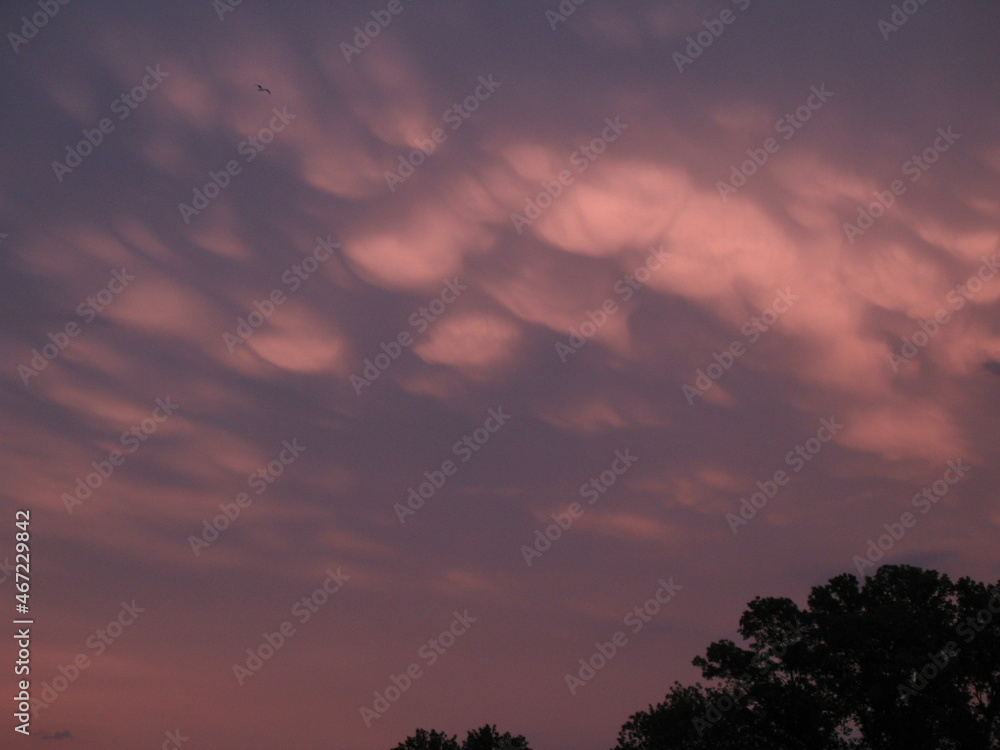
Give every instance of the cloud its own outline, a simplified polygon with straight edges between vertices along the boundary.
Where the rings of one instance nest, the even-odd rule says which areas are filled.
[[[126,597],[142,596],[151,609],[59,702],[60,716],[105,747],[140,746],[161,730],[139,706],[174,706],[180,683],[190,690],[185,730],[212,748],[329,743],[330,732],[361,749],[387,746],[432,716],[459,727],[485,703],[560,748],[613,742],[617,722],[690,672],[690,657],[733,625],[753,595],[789,595],[849,567],[854,551],[956,457],[973,462],[971,475],[900,548],[900,554],[941,561],[951,574],[992,576],[987,534],[996,527],[996,437],[1000,280],[989,279],[958,308],[948,299],[1000,246],[995,182],[1000,171],[994,10],[963,1],[961,12],[929,4],[887,41],[877,31],[878,10],[862,2],[753,4],[681,73],[672,59],[719,9],[707,4],[585,3],[553,31],[540,4],[515,0],[494,8],[443,3],[409,5],[350,63],[339,48],[372,13],[350,5],[266,8],[243,2],[221,22],[210,4],[137,4],[128,20],[104,2],[68,6],[17,55],[0,133],[13,148],[0,168],[1,293],[0,404],[12,428],[0,434],[6,499],[34,511],[47,543],[39,574],[48,582],[51,632],[34,653],[41,680],[57,673]],[[559,680],[583,651],[670,574],[688,588],[636,651],[571,704]],[[356,710],[463,606],[482,613],[482,625],[368,732]],[[353,571],[350,585],[242,690],[230,668],[338,563]],[[518,550],[540,522],[579,499],[580,488],[626,445],[641,457],[634,470],[529,570]],[[847,426],[735,540],[724,517],[833,414]],[[52,170],[151,64],[171,74],[59,183]],[[166,395],[182,406],[69,516],[62,501]],[[392,507],[450,458],[460,469],[402,526]],[[453,449],[498,404],[516,416],[464,463]],[[348,380],[404,330],[414,341],[360,394]],[[310,448],[258,495],[249,481],[295,435]],[[243,492],[254,499],[199,558],[188,543]],[[908,189],[852,244],[844,229],[898,178]],[[962,137],[913,182],[903,168],[950,124]],[[233,159],[241,169],[188,224],[178,211]],[[487,74],[503,83],[455,128],[444,117]],[[296,288],[284,278],[327,235],[341,246]],[[78,311],[124,266],[136,279],[89,320]],[[821,84],[836,93],[786,138],[777,127]],[[724,200],[718,188],[772,137],[781,146]],[[890,359],[942,308],[951,319],[901,366]],[[226,339],[277,290],[287,297],[230,351]],[[399,185],[387,180],[439,127],[446,136]],[[452,305],[412,323],[456,279],[468,288]],[[720,374],[691,405],[682,390],[714,363]],[[670,255],[638,285],[632,285],[655,247]],[[563,362],[558,353],[588,322],[595,330]],[[275,106],[295,114],[285,130],[266,134]],[[628,124],[614,140],[596,145],[614,117]],[[511,216],[547,202],[519,232]],[[784,290],[797,297],[784,313],[769,313]],[[722,368],[734,342],[746,350]],[[108,705],[129,719],[106,722]],[[594,324],[608,299],[616,311]]]
[[[64,730],[51,733],[41,733],[39,737],[43,740],[52,740],[73,739],[72,731]]]

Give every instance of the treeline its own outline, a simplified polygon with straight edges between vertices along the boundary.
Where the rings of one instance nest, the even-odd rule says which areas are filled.
[[[953,583],[946,574],[914,567],[885,565],[861,582],[853,574],[843,574],[812,590],[803,609],[787,598],[755,598],[738,623],[743,646],[726,639],[715,642],[693,660],[708,684],[671,685],[663,701],[632,714],[620,729],[614,750],[978,750],[1000,750],[1000,585],[989,585],[964,577]],[[419,730],[393,750],[531,750],[523,735],[499,734],[494,724],[469,732],[463,743],[438,731]]]

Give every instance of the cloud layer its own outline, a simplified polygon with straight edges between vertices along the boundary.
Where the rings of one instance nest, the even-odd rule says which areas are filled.
[[[996,443],[1000,218],[996,7],[980,2],[923,6],[900,25],[890,4],[588,3],[573,11],[527,2],[265,8],[214,4],[71,3],[3,56],[8,157],[0,168],[1,364],[6,508],[32,508],[36,694],[81,652],[93,663],[36,717],[35,730],[86,747],[150,746],[178,726],[194,747],[389,748],[419,725],[456,732],[494,721],[543,748],[608,747],[627,714],[661,698],[670,682],[696,676],[689,660],[712,640],[732,636],[743,605],[756,594],[803,598],[809,587],[848,569],[954,460],[971,467],[883,557],[995,581]],[[564,680],[670,577],[683,588],[592,681],[572,695]],[[296,631],[241,685],[232,672],[288,620]],[[92,639],[132,599],[147,609],[111,643]],[[422,675],[382,713],[377,700],[415,662]],[[350,578],[320,606],[314,592],[340,567]],[[457,610],[477,621],[438,654]],[[7,13],[13,34],[37,8],[26,4]],[[789,480],[754,508],[780,470]],[[292,461],[285,441],[306,447]],[[179,404],[168,417],[157,400]]]

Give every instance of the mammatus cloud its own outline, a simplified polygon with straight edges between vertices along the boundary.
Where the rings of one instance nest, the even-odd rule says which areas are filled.
[[[973,468],[886,559],[995,578],[988,548],[997,523],[993,410],[998,405],[998,172],[995,9],[965,2],[959,12],[928,4],[893,31],[880,25],[894,10],[852,2],[823,9],[741,2],[690,6],[589,1],[572,10],[517,1],[494,9],[466,3],[296,9],[203,3],[180,7],[68,4],[6,57],[10,116],[0,126],[11,153],[0,169],[2,402],[12,426],[4,435],[5,504],[34,511],[38,621],[47,629],[32,653],[39,687],[82,654],[93,663],[33,719],[40,736],[112,747],[162,743],[165,726],[213,747],[388,747],[417,727],[510,723],[540,748],[607,746],[627,715],[693,674],[689,658],[728,630],[753,595],[790,595],[851,567],[853,555],[954,459]],[[672,575],[685,589],[601,675],[570,695],[565,671]],[[351,579],[243,686],[231,671],[340,565]],[[466,607],[480,620],[368,728],[358,714]],[[98,654],[87,642],[133,597],[150,610]],[[393,509],[423,483],[441,484],[403,524]],[[753,499],[780,470],[790,479],[758,509]],[[292,439],[308,447],[300,459],[268,469]],[[495,435],[482,425],[492,407],[514,415]],[[641,458],[624,474],[607,468],[624,449]],[[823,418],[844,426],[815,444]],[[521,547],[552,546],[528,566]],[[604,489],[592,506],[583,491],[594,480]],[[196,555],[189,540],[219,535]],[[179,405],[162,422],[156,400]]]

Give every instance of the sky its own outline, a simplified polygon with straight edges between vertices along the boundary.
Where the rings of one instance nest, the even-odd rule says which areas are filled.
[[[805,597],[832,576],[906,562],[984,581],[1000,580],[996,420],[1000,404],[1000,111],[996,91],[1000,7],[986,0],[804,3],[789,0],[489,2],[31,2],[4,5],[0,185],[0,363],[3,607],[14,612],[15,511],[29,510],[32,731],[20,744],[54,741],[81,748],[388,750],[420,726],[460,734],[487,723],[526,737],[536,750],[596,750],[611,747],[628,716],[700,676],[690,661],[715,639],[736,638],[739,616],[754,596]],[[16,649],[6,647],[1,683],[14,694]]]

